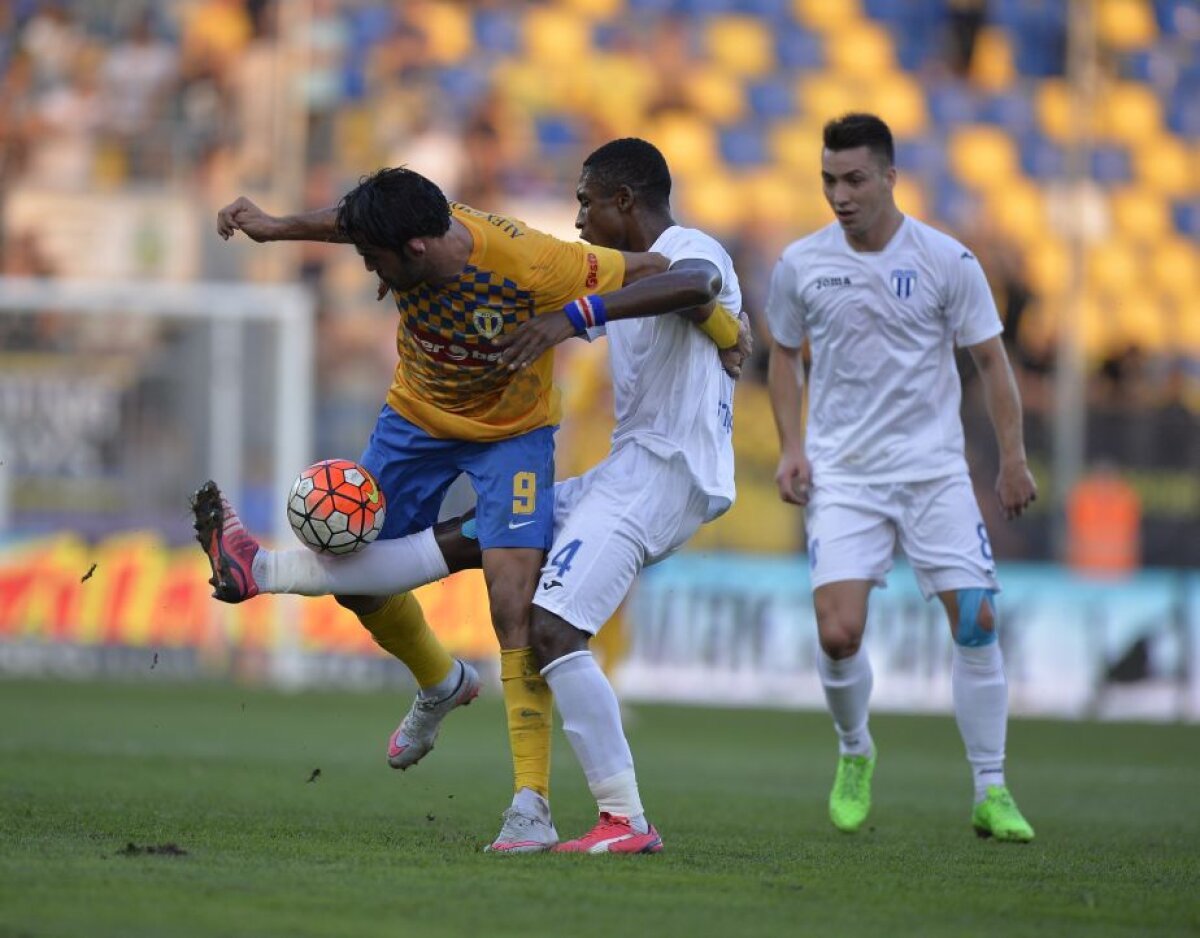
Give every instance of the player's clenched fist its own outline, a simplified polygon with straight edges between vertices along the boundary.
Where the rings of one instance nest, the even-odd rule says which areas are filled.
[[[223,239],[228,240],[234,232],[240,230],[253,240],[259,243],[274,240],[278,231],[279,219],[265,212],[252,201],[244,196],[240,196],[231,203],[219,210],[217,218],[217,231]]]
[[[781,456],[775,478],[780,497],[785,502],[806,507],[810,500],[812,489],[812,468],[807,458],[801,454],[794,455],[785,453]]]

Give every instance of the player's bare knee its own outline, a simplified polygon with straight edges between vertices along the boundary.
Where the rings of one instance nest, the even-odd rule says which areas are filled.
[[[828,626],[821,625],[819,629],[819,639],[820,645],[825,654],[835,660],[840,660],[856,654],[861,646],[862,638],[862,630],[852,627],[838,625]]]
[[[489,605],[494,628],[502,648],[524,647],[529,645],[529,594],[518,585],[501,581],[490,584],[489,593]]]
[[[386,602],[388,597],[354,595],[335,595],[335,600],[342,606],[359,616],[369,615],[381,609]]]
[[[530,631],[532,648],[539,667],[544,668],[565,655],[588,649],[589,636],[556,614],[535,605],[532,609]]]

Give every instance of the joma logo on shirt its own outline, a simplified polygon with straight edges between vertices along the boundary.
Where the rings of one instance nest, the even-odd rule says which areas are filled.
[[[814,287],[818,290],[835,287],[851,286],[851,278],[847,276],[834,276],[832,277],[818,277],[814,282]]]

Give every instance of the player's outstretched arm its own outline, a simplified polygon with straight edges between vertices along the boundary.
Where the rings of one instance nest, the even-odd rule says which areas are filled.
[[[274,216],[264,211],[246,196],[240,196],[232,202],[220,209],[217,218],[217,229],[220,236],[227,241],[237,231],[241,231],[253,240],[260,243],[274,241],[297,240],[348,243],[348,239],[337,227],[337,207],[330,207],[305,213],[283,216]]]
[[[980,373],[984,389],[986,405],[1000,451],[1000,464],[995,493],[1006,516],[1010,520],[1019,516],[1037,497],[1037,486],[1027,464],[1023,435],[1022,408],[1015,380],[1001,338],[997,336],[967,348]]]
[[[584,335],[588,329],[616,320],[659,315],[706,306],[714,300],[720,288],[720,276],[715,267],[706,263],[702,266],[682,266],[629,283],[628,272],[625,286],[607,294],[582,297],[567,304],[562,311],[543,315],[530,320],[511,334],[497,339],[496,344],[504,349],[499,362],[513,372],[532,364],[549,349],[571,337]],[[627,273],[631,264],[639,264],[641,257],[659,257],[659,255],[627,255]]]
[[[803,405],[804,365],[800,349],[783,346],[776,342],[772,346],[769,357],[768,388],[780,445],[781,454],[775,478],[780,496],[784,502],[804,506],[810,501],[812,486],[812,468],[804,452]]]

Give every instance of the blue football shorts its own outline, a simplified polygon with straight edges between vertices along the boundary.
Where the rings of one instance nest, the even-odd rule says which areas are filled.
[[[540,428],[512,438],[488,443],[435,438],[384,405],[360,463],[374,475],[386,499],[386,516],[380,539],[398,538],[412,534],[434,525],[447,490],[460,473],[466,473],[477,496],[476,515],[477,534],[481,548],[549,548],[553,534],[554,512],[554,478],[553,441],[554,427]]]

